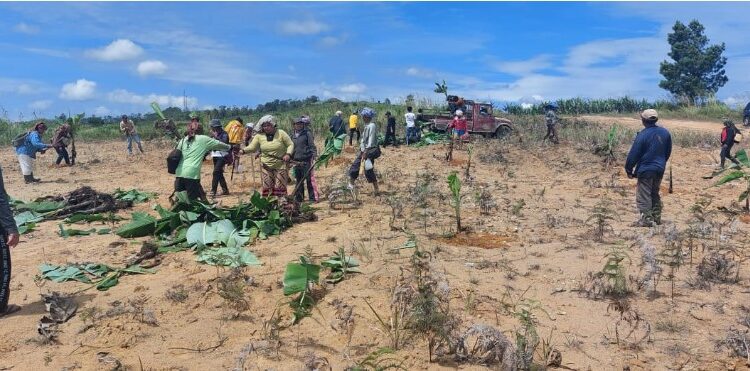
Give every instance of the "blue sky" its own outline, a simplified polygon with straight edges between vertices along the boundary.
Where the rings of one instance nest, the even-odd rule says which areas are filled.
[[[17,3],[0,3],[0,104],[11,120],[57,114],[68,111],[102,115],[149,111],[148,103],[155,100],[163,106],[182,105],[185,90],[190,109],[227,105],[251,105],[271,100],[310,96],[369,99],[402,99],[408,94],[435,100],[441,99],[432,92],[433,82],[445,79],[452,93],[483,100],[527,102],[580,96],[598,98],[628,95],[651,99],[666,98],[668,93],[658,88],[660,62],[667,57],[666,35],[676,20],[687,22],[695,18],[703,23],[712,42],[726,42],[728,83],[717,96],[732,105],[750,99],[750,24],[741,15],[750,13],[750,3],[584,3],[578,2],[420,3],[234,3],[173,2],[163,3]]]

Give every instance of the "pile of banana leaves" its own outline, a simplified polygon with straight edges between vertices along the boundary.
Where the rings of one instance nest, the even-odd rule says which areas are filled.
[[[292,224],[293,215],[289,215],[276,198],[266,198],[255,192],[248,202],[244,202],[232,207],[222,207],[189,200],[185,192],[180,192],[176,195],[176,201],[171,209],[166,209],[158,205],[154,207],[159,217],[139,212],[132,214],[132,221],[120,227],[115,233],[124,238],[132,238],[153,236],[160,241],[159,252],[169,252],[193,249],[197,255],[197,261],[213,265],[236,266],[261,265],[260,261],[244,247],[258,238],[263,239],[276,235]]]

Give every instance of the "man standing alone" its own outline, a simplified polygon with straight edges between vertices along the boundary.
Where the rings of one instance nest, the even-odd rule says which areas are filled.
[[[134,140],[137,145],[140,152],[142,153],[144,152],[142,148],[141,143],[140,137],[137,133],[134,122],[129,119],[127,115],[122,115],[122,120],[120,123],[120,131],[126,135],[128,146],[128,154],[132,156],[132,144]]]
[[[662,127],[656,126],[658,119],[657,110],[647,109],[640,114],[645,129],[638,133],[630,150],[625,165],[625,171],[629,178],[637,177],[637,184],[636,203],[641,216],[634,226],[646,227],[661,224],[662,205],[659,192],[664,172],[672,150],[672,140],[669,131]]]

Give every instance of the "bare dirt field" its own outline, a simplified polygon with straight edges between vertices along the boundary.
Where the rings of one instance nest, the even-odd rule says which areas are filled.
[[[423,256],[419,260],[441,289],[442,304],[448,304],[459,334],[476,323],[496,327],[515,345],[517,332],[523,332],[520,318],[529,313],[539,336],[561,353],[563,367],[574,370],[749,370],[748,361],[721,345],[731,328],[746,332],[750,323],[750,269],[746,244],[748,225],[739,217],[720,212],[717,206],[732,207],[743,187],[738,183],[710,189],[711,181],[700,177],[713,169],[718,151],[675,148],[672,158],[674,193],[668,194],[664,183],[665,224],[655,228],[629,227],[637,217],[634,200],[635,180],[628,180],[621,167],[626,147],[618,152],[618,163],[607,169],[598,157],[565,141],[559,146],[520,144],[512,137],[507,141],[475,142],[469,179],[464,174],[469,159],[466,151],[455,151],[453,164],[444,163],[444,146],[385,148],[375,167],[381,175],[383,195],[374,198],[363,178],[359,182],[362,207],[332,211],[327,202],[316,203],[318,221],[295,225],[278,236],[248,246],[264,264],[260,267],[247,267],[239,271],[246,306],[239,308],[219,293],[232,270],[199,264],[191,251],[165,254],[156,274],[124,276],[118,285],[103,293],[92,289],[77,293],[78,314],[62,325],[58,344],[39,344],[36,326],[45,309],[39,294],[51,291],[74,293],[89,285],[35,280],[40,263],[99,262],[121,267],[146,239],[126,240],[114,234],[61,238],[55,221],[45,221],[13,250],[11,302],[22,306],[22,311],[0,321],[0,370],[81,369],[115,369],[117,359],[126,369],[237,370],[347,369],[381,348],[393,345],[393,332],[387,331],[373,311],[388,323],[394,304],[393,289],[415,269],[414,249],[408,242],[411,234]],[[166,144],[145,143],[146,154],[128,158],[122,141],[79,145],[79,164],[71,168],[51,169],[52,153],[39,156],[36,175],[45,181],[32,187],[23,184],[16,159],[8,147],[0,154],[7,190],[13,197],[25,200],[68,192],[85,184],[103,192],[132,188],[159,193],[158,200],[134,206],[134,211],[151,212],[154,202],[167,207],[173,179],[165,170]],[[317,305],[311,316],[290,327],[291,311],[284,301],[281,284],[285,266],[309,249],[316,260],[327,257],[341,246],[361,262],[361,271],[334,285],[322,284],[316,290]],[[501,366],[460,363],[451,355],[429,354],[427,337],[405,328],[396,352],[387,356],[410,370],[497,369]],[[612,250],[625,255],[620,264],[629,295],[615,301],[605,292],[612,282],[598,275]],[[696,273],[705,256],[720,252],[730,257],[727,282],[708,282]],[[463,183],[462,223],[470,230],[457,235],[446,177],[456,170]],[[345,150],[343,158],[317,173],[323,191],[340,182],[354,154]],[[696,201],[713,196],[712,203],[701,213],[707,233],[688,241],[674,238],[696,223]],[[240,173],[230,185],[233,195],[219,199],[228,205],[248,196],[253,187],[249,173]],[[643,261],[652,247],[662,273],[647,277],[649,264]],[[603,219],[601,237],[595,232],[597,212],[613,216]],[[209,185],[211,166],[207,161],[203,169],[203,186]],[[114,307],[133,304],[138,310],[110,313]],[[536,364],[546,364],[541,343],[535,354]],[[595,206],[607,199],[606,213]]]

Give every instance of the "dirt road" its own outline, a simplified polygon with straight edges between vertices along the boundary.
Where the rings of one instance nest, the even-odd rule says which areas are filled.
[[[659,121],[659,125],[663,126],[670,130],[689,130],[705,132],[710,132],[721,133],[722,125],[719,120],[714,121],[697,121],[674,119],[663,119]],[[640,119],[636,117],[624,117],[595,115],[584,115],[578,117],[585,120],[603,123],[615,123],[636,129],[640,129],[642,126]]]

